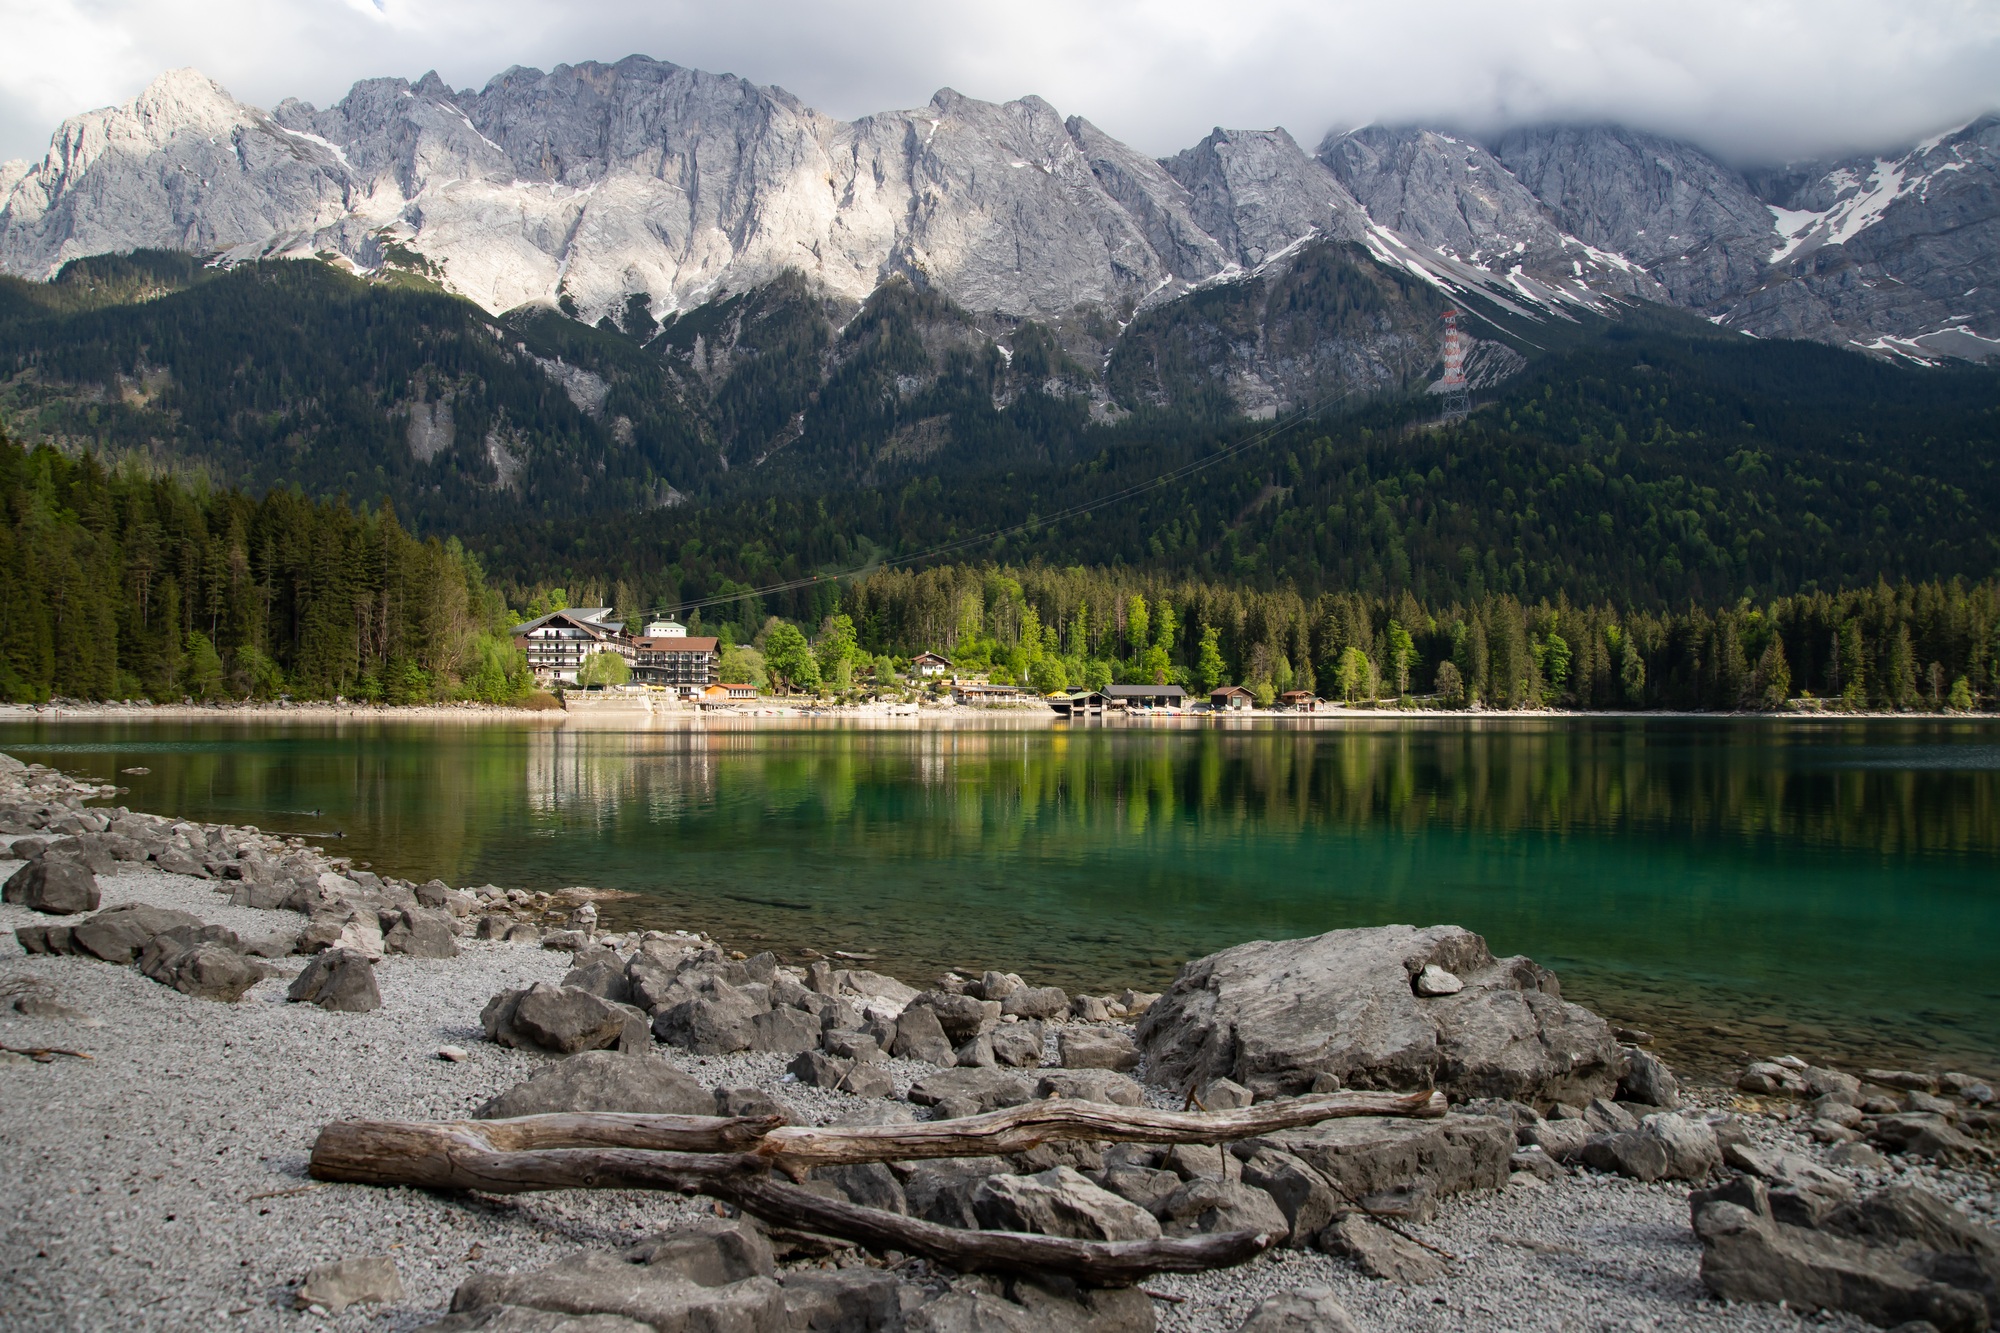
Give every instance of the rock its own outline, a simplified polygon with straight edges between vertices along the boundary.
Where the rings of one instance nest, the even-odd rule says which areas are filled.
[[[1924,1319],[1942,1333],[1978,1333],[1989,1326],[1988,1310],[1979,1295],[1935,1281],[1899,1261],[1899,1252],[1852,1239],[1787,1224],[1737,1203],[1718,1200],[1705,1203],[1695,1212],[1694,1227],[1702,1246],[1701,1279],[1712,1292],[1728,1300],[1788,1304],[1797,1308],[1845,1310],[1883,1327]]]
[[[1196,1095],[1197,1102],[1209,1111],[1244,1108],[1254,1104],[1254,1095],[1250,1090],[1228,1078],[1216,1078],[1203,1085]]]
[[[1567,1163],[1581,1160],[1586,1144],[1593,1132],[1583,1120],[1547,1120],[1525,1126],[1517,1133],[1518,1143],[1540,1148],[1556,1161]]]
[[[1880,1170],[1887,1166],[1887,1161],[1877,1150],[1865,1143],[1852,1142],[1836,1146],[1827,1153],[1828,1160],[1834,1164],[1852,1169]]]
[[[990,1177],[1010,1175],[1007,1163],[996,1157],[945,1159],[920,1162],[902,1173],[902,1184],[910,1215],[941,1225],[975,1230],[981,1225],[973,1207],[973,1197],[980,1184]]]
[[[1344,1203],[1320,1173],[1298,1158],[1265,1145],[1258,1145],[1241,1162],[1241,1181],[1271,1197],[1286,1221],[1290,1244],[1298,1248],[1307,1245],[1331,1222]]]
[[[788,1105],[753,1085],[726,1085],[717,1087],[714,1093],[714,1114],[729,1117],[777,1117],[781,1123],[790,1124],[798,1123],[798,1116]]]
[[[752,1016],[749,1049],[756,1051],[783,1054],[811,1051],[820,1046],[821,1028],[812,1014],[790,1008],[775,1008]]]
[[[631,1014],[587,992],[545,982],[527,988],[496,994],[481,1011],[481,1022],[488,1040],[514,1048],[536,1049],[567,1055],[619,1045]]]
[[[1635,1131],[1639,1126],[1639,1118],[1615,1102],[1596,1097],[1584,1109],[1583,1122],[1596,1133],[1612,1134]]]
[[[954,1053],[954,1064],[959,1067],[976,1068],[996,1068],[998,1064],[990,1034],[983,1033],[960,1045]]]
[[[1036,1279],[1022,1276],[1006,1279],[970,1277],[957,1280],[941,1297],[910,1310],[902,1326],[909,1333],[1085,1333],[1154,1333],[1156,1326],[1151,1299],[1135,1288],[1093,1289],[1053,1276]]]
[[[1097,1186],[1071,1168],[1059,1167],[1030,1176],[996,1175],[985,1180],[973,1193],[971,1205],[982,1229],[1020,1231],[1094,1241],[1150,1240],[1162,1235],[1161,1225],[1150,1212]]]
[[[1239,1152],[1266,1145],[1296,1157],[1323,1175],[1338,1195],[1351,1200],[1423,1182],[1437,1198],[1473,1189],[1496,1189],[1505,1184],[1516,1138],[1507,1121],[1498,1118],[1454,1114],[1438,1120],[1362,1117],[1333,1121],[1247,1140]]]
[[[68,955],[74,952],[72,927],[57,925],[20,926],[15,932],[17,942],[26,955]]]
[[[582,1052],[545,1068],[481,1105],[473,1114],[475,1118],[490,1119],[558,1112],[615,1112],[649,1114],[709,1115],[714,1113],[714,1095],[695,1080],[657,1057],[604,1050]]]
[[[439,1059],[453,1063],[462,1063],[470,1059],[470,1053],[464,1048],[459,1046],[447,1044],[439,1047],[436,1053]]]
[[[1439,997],[1461,993],[1465,983],[1456,975],[1435,964],[1426,964],[1413,981],[1414,992],[1421,997]]]
[[[1858,1105],[1862,1098],[1861,1083],[1855,1076],[1836,1070],[1809,1066],[1806,1070],[1800,1071],[1808,1093],[1815,1098],[1836,1100],[1851,1105]]]
[[[906,1215],[908,1211],[905,1195],[892,1170],[883,1163],[865,1163],[843,1166],[815,1168],[812,1172],[813,1181],[832,1185],[847,1201],[863,1206]]]
[[[244,956],[234,934],[219,927],[180,926],[157,934],[145,944],[137,960],[140,972],[152,979],[194,997],[232,1004],[271,972],[268,967]]]
[[[1483,939],[1458,927],[1393,926],[1332,932],[1307,939],[1246,944],[1190,962],[1139,1024],[1138,1037],[1158,1081],[1177,1087],[1225,1076],[1263,1095],[1308,1091],[1322,1074],[1355,1088],[1439,1088],[1455,1098],[1500,1097],[1543,1105],[1611,1094],[1624,1058],[1605,1020],[1561,999],[1556,977],[1524,957],[1494,961]],[[1432,964],[1465,980],[1460,992],[1428,999],[1416,995],[1412,980]]]
[[[872,1035],[865,1032],[831,1029],[823,1032],[821,1046],[827,1054],[834,1057],[864,1063],[876,1064],[885,1062],[887,1058]]]
[[[287,1000],[291,1002],[310,1002],[326,1009],[345,1012],[367,1012],[383,1006],[370,961],[364,954],[344,949],[331,949],[316,955],[287,990]]]
[[[414,908],[384,914],[383,945],[387,952],[427,958],[452,958],[458,956],[459,948],[448,916],[421,908]]]
[[[1539,1146],[1529,1146],[1516,1151],[1510,1160],[1510,1173],[1515,1174],[1525,1173],[1544,1181],[1552,1181],[1569,1174],[1564,1166]]]
[[[995,1069],[961,1069],[953,1068],[926,1075],[912,1085],[907,1099],[918,1106],[939,1106],[950,1100],[962,1099],[972,1104],[977,1114],[1026,1103],[1034,1099],[1031,1085],[1018,1075]]]
[[[1050,1019],[1064,1016],[1069,1010],[1069,996],[1058,987],[1022,987],[1012,991],[1001,1001],[1002,1015],[1010,1015],[1025,1019]]]
[[[1892,1152],[1947,1163],[1973,1162],[1983,1156],[1979,1145],[1948,1123],[1942,1116],[1926,1113],[1906,1113],[1879,1117],[1871,1136],[1874,1142]]]
[[[1721,1167],[1721,1154],[1712,1129],[1705,1123],[1672,1113],[1660,1113],[1647,1116],[1637,1130],[1594,1136],[1586,1143],[1583,1159],[1593,1167],[1648,1182],[1665,1179],[1702,1180]]]
[[[1130,1071],[1138,1066],[1141,1056],[1139,1047],[1132,1037],[1116,1029],[1085,1027],[1064,1029],[1058,1036],[1058,1045],[1061,1065],[1070,1069],[1088,1068]]]
[[[1337,1299],[1331,1289],[1323,1286],[1305,1286],[1291,1289],[1262,1300],[1238,1328],[1236,1333],[1361,1333],[1348,1311]]]
[[[1160,1160],[1161,1167],[1176,1172],[1183,1180],[1206,1179],[1241,1179],[1241,1164],[1230,1145],[1208,1145],[1180,1144],[1167,1147]]]
[[[1020,1023],[1002,1024],[987,1036],[994,1061],[1000,1066],[1018,1068],[1032,1068],[1042,1065],[1045,1048],[1045,1031],[1040,1021],[1029,1021]]]
[[[761,1038],[754,1020],[769,1013],[767,994],[760,988],[738,987],[713,979],[703,983],[699,992],[656,1013],[652,1027],[656,1039],[701,1055],[727,1054],[752,1048]],[[767,1031],[761,1039],[768,1040],[780,1034]],[[634,984],[635,999],[643,987]]]
[[[1145,1209],[1157,1218],[1163,1216],[1167,1204],[1186,1182],[1173,1172],[1141,1166],[1109,1166],[1098,1173],[1097,1182],[1104,1188]]]
[[[1072,997],[1070,1016],[1077,1021],[1096,1023],[1107,1022],[1110,1018],[1110,1011],[1105,1001],[1099,997],[1080,995]]]
[[[1348,1257],[1368,1276],[1407,1285],[1421,1285],[1442,1279],[1444,1271],[1439,1259],[1421,1247],[1359,1213],[1347,1213],[1326,1228],[1316,1242],[1326,1252]]]
[[[656,1333],[654,1326],[615,1315],[595,1315],[577,1316],[510,1305],[497,1305],[445,1316],[441,1319],[420,1326],[416,1333]]]
[[[1912,1091],[1906,1094],[1905,1101],[1907,1109],[1911,1111],[1936,1115],[1949,1119],[1955,1118],[1961,1109],[1953,1102],[1944,1098],[1919,1091]]]
[[[1283,1211],[1268,1193],[1237,1180],[1214,1178],[1188,1179],[1160,1208],[1169,1235],[1238,1231],[1250,1231],[1279,1238],[1291,1235],[1291,1226]]]
[[[954,1048],[934,1010],[927,1006],[913,1005],[902,1012],[893,1025],[894,1035],[889,1050],[892,1055],[948,1067],[955,1064]]]
[[[1135,1079],[1108,1069],[1063,1069],[1044,1072],[1035,1087],[1036,1098],[1064,1097],[1122,1106],[1135,1107],[1144,1106],[1144,1089]]]
[[[117,965],[128,965],[134,962],[149,941],[165,931],[187,927],[198,929],[204,924],[192,913],[140,904],[126,904],[101,911],[70,928],[74,950]]]
[[[1627,1047],[1627,1071],[1617,1086],[1620,1099],[1671,1110],[1679,1109],[1681,1102],[1678,1081],[1665,1064],[1653,1055],[1635,1047]]]
[[[563,977],[562,986],[586,991],[608,1002],[625,1004],[635,1002],[625,963],[616,953],[606,950],[592,950],[590,955],[578,955],[575,966]]]
[[[903,1328],[903,1284],[893,1272],[861,1268],[848,1269],[788,1271],[780,1277],[790,1328],[815,1333],[862,1333]]]
[[[12,1003],[13,1010],[25,1017],[50,1021],[73,1023],[90,1028],[104,1027],[103,1021],[83,1010],[42,995],[30,993],[17,996]]]
[[[70,915],[97,910],[101,897],[96,875],[76,860],[46,855],[16,871],[0,889],[0,899],[52,915]]]
[[[364,1303],[387,1303],[402,1301],[406,1294],[393,1259],[386,1257],[348,1259],[314,1268],[307,1273],[294,1295],[294,1307],[301,1309],[316,1305],[337,1316],[350,1305]]]
[[[1871,1069],[1863,1072],[1861,1079],[1867,1083],[1907,1090],[1935,1093],[1938,1089],[1938,1080],[1932,1075],[1912,1071],[1900,1070]]]
[[[912,1010],[927,1010],[935,1016],[944,1035],[954,1046],[963,1044],[996,1024],[997,1015],[989,1015],[986,1002],[972,996],[931,989],[915,997],[899,1018],[898,1023],[908,1021]]]
[[[459,1313],[501,1306],[517,1306],[570,1315],[616,1315],[662,1330],[713,1330],[717,1333],[780,1333],[788,1327],[783,1291],[771,1277],[772,1259],[769,1244],[746,1223],[718,1221],[704,1230],[686,1230],[615,1253],[584,1251],[540,1269],[524,1273],[477,1274],[460,1284],[452,1299],[452,1311]]]

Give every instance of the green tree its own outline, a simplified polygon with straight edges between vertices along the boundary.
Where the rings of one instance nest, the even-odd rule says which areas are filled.
[[[1435,680],[1435,693],[1449,705],[1455,707],[1464,703],[1464,686],[1459,670],[1455,664],[1448,660],[1439,664]]]
[[[208,637],[199,631],[188,632],[184,656],[183,688],[186,695],[200,701],[216,701],[225,696],[222,660]]]
[[[768,688],[769,682],[766,672],[764,655],[755,648],[747,645],[733,645],[721,654],[718,669],[720,682],[752,685],[761,690]]]
[[[1552,629],[1543,640],[1541,659],[1541,670],[1547,685],[1546,694],[1550,702],[1560,697],[1569,678],[1573,660],[1572,650],[1568,642]]]
[[[789,623],[779,623],[768,632],[763,649],[766,666],[775,684],[788,693],[794,689],[817,693],[821,683],[817,660],[801,632]]]
[[[1046,695],[1065,690],[1068,684],[1067,671],[1061,659],[1051,654],[1044,654],[1032,663],[1029,673],[1030,684],[1037,693]]]
[[[1918,690],[1916,658],[1907,622],[1898,625],[1891,642],[1888,669],[1888,704],[1899,709],[1914,708],[1920,701]]]
[[[617,686],[627,684],[631,675],[630,665],[619,652],[605,650],[592,653],[584,658],[577,672],[577,682],[580,687],[601,686]]]
[[[1396,691],[1399,696],[1409,693],[1411,668],[1418,656],[1413,639],[1406,629],[1397,621],[1391,620],[1387,629],[1388,655]]]
[[[1975,707],[1975,699],[1967,676],[1961,675],[1953,681],[1949,696],[1948,706],[1952,711],[1969,712]]]
[[[1335,673],[1336,688],[1344,702],[1352,703],[1364,697],[1369,690],[1370,680],[1374,673],[1374,669],[1366,653],[1358,647],[1351,645],[1342,651]]]
[[[1623,635],[1619,653],[1619,683],[1625,702],[1632,707],[1644,706],[1647,678],[1645,661],[1629,633]]]
[[[1850,709],[1864,708],[1867,703],[1867,675],[1865,667],[1865,646],[1859,619],[1849,618],[1839,628],[1837,634],[1837,679],[1840,683],[1840,699],[1843,706]]]
[[[1197,676],[1204,693],[1215,690],[1227,680],[1227,668],[1219,648],[1219,630],[1210,624],[1202,629],[1196,670]]]
[[[1789,699],[1792,681],[1790,667],[1785,654],[1781,637],[1773,634],[1759,658],[1752,676],[1752,689],[1761,705],[1769,710],[1783,708]]]
[[[1112,684],[1113,676],[1110,664],[1100,659],[1093,659],[1085,664],[1083,671],[1083,683],[1089,690],[1100,691]]]
[[[1142,657],[1149,644],[1149,618],[1147,601],[1143,595],[1134,594],[1127,600],[1126,629],[1126,640],[1133,657]]]

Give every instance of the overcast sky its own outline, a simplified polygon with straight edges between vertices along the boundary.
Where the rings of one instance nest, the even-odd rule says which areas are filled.
[[[1478,131],[1543,119],[1616,120],[1693,139],[1741,163],[1896,146],[2000,106],[2000,0],[1373,0],[1230,0],[1223,2],[1106,0],[574,0],[0,0],[0,157],[40,157],[63,116],[128,99],[163,69],[191,64],[219,80],[239,98],[266,108],[288,95],[327,105],[359,77],[440,72],[454,87],[477,86],[508,66],[618,59],[633,52],[781,86],[838,117],[922,104],[941,85],[993,101],[1034,93],[1155,155],[1178,151],[1218,124],[1246,129],[1283,125],[1310,147],[1329,128],[1418,121]]]

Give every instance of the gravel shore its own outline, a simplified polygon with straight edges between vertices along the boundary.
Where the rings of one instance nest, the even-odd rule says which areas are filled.
[[[570,955],[525,944],[465,940],[455,960],[386,956],[375,969],[384,1007],[356,1015],[285,1003],[284,988],[305,962],[293,956],[235,1005],[188,997],[128,969],[79,957],[23,956],[11,930],[51,919],[10,903],[0,910],[0,1045],[86,1051],[91,1059],[0,1057],[0,1327],[54,1329],[415,1328],[442,1314],[455,1287],[470,1274],[536,1268],[580,1247],[613,1247],[709,1208],[705,1202],[650,1194],[573,1192],[507,1198],[438,1196],[412,1190],[314,1184],[304,1174],[312,1142],[324,1122],[348,1118],[459,1117],[552,1059],[482,1041],[478,1011],[498,990],[562,978]],[[1776,1330],[1867,1328],[1851,1316],[1801,1316],[1777,1307],[1725,1306],[1702,1289],[1684,1185],[1650,1185],[1580,1170],[1551,1184],[1516,1183],[1497,1193],[1453,1198],[1416,1235],[1451,1256],[1444,1281],[1408,1288],[1365,1278],[1346,1261],[1310,1251],[1281,1251],[1234,1271],[1149,1280],[1163,1331],[1233,1330],[1261,1298],[1300,1285],[1331,1286],[1365,1330]],[[293,915],[229,907],[210,883],[146,867],[102,878],[104,906],[134,901],[187,910],[253,939],[299,923]],[[409,1295],[397,1307],[355,1306],[337,1318],[293,1311],[291,1290],[312,1266],[364,1254],[393,1256]],[[858,1107],[860,1099],[786,1082],[780,1055],[699,1058],[662,1046],[657,1053],[710,1085],[755,1083],[815,1121]],[[1926,1184],[1991,1223],[1997,1206],[1990,1176],[1895,1166],[1883,1174],[1845,1172],[1863,1186],[1891,1177]],[[1825,1159],[1823,1152],[1779,1118],[1752,1117],[1752,1137]],[[28,1018],[10,1007],[25,992],[60,1001],[82,1017]],[[926,1067],[894,1062],[898,1091]],[[446,1043],[470,1052],[461,1064],[438,1058]]]

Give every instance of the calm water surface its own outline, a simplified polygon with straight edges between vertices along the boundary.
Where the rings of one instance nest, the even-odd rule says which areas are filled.
[[[22,722],[0,724],[0,749],[129,787],[131,807],[339,839],[325,845],[401,876],[538,888],[588,884],[638,893],[606,915],[622,923],[705,928],[734,943],[877,954],[875,966],[920,980],[944,968],[1002,967],[1078,990],[1162,985],[1184,958],[1240,941],[1391,922],[1457,922],[1558,969],[1570,996],[1658,1034],[1679,1057],[1714,1064],[1746,1051],[2000,1067],[2000,725],[1983,722],[1459,719],[1318,726],[916,727],[750,723],[628,731],[533,723]]]

